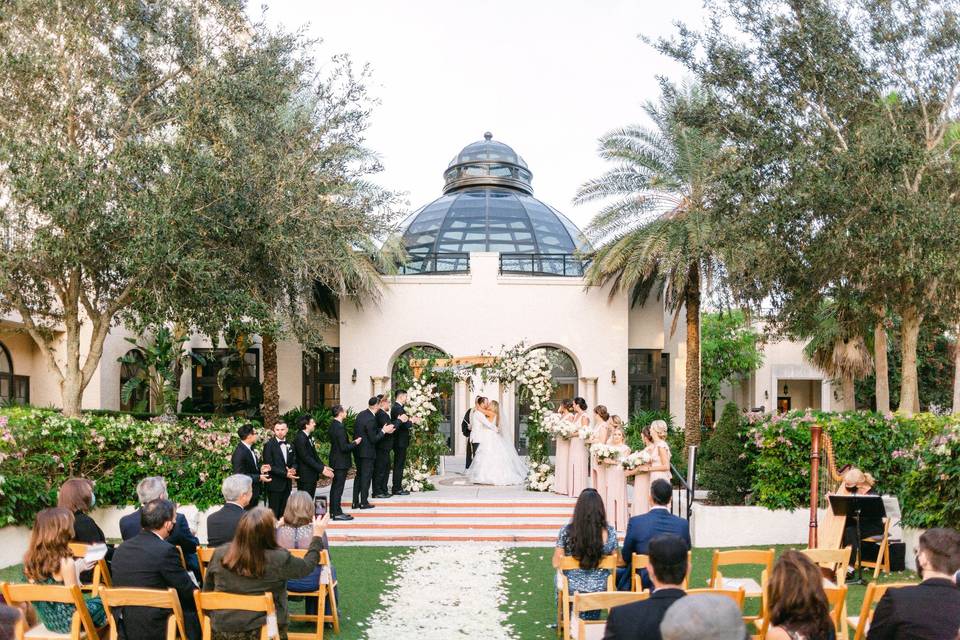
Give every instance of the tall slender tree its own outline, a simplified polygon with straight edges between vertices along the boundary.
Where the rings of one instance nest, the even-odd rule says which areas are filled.
[[[644,110],[654,127],[636,125],[609,132],[600,139],[600,156],[616,165],[600,177],[584,183],[577,192],[576,203],[600,200],[606,202],[586,230],[597,245],[586,277],[590,286],[610,285],[611,296],[628,291],[632,305],[643,305],[654,291],[674,314],[672,332],[681,313],[685,313],[686,333],[685,428],[687,445],[699,444],[701,417],[700,380],[700,311],[704,285],[710,286],[721,269],[720,249],[712,226],[710,184],[715,178],[712,165],[721,148],[718,140],[699,124],[709,104],[708,96],[697,86],[676,86],[663,82],[660,102],[646,104]]]

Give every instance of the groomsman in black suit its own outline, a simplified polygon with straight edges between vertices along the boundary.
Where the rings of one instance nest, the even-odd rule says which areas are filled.
[[[395,437],[391,432],[382,438],[376,443],[376,454],[374,468],[373,491],[373,497],[377,499],[384,499],[392,497],[388,491],[388,482],[390,471],[390,457]],[[390,407],[390,401],[388,397],[382,394],[378,394],[378,408],[375,415],[378,428],[382,429],[386,425],[391,424]]]
[[[343,421],[346,416],[346,411],[342,405],[337,405],[332,408],[334,416],[329,429],[331,446],[330,455],[330,465],[333,469],[333,481],[330,492],[329,509],[332,520],[341,521],[353,520],[353,516],[343,513],[341,505],[343,491],[348,472],[352,465],[351,452],[355,451],[363,438],[357,437],[352,441],[348,440]],[[355,484],[359,487],[359,476],[355,480]]]
[[[368,502],[369,492],[373,478],[374,468],[374,463],[377,453],[376,444],[387,435],[393,433],[394,429],[393,425],[387,422],[386,426],[379,427],[376,413],[381,400],[377,397],[371,397],[368,401],[368,408],[358,414],[356,419],[355,436],[361,438],[358,449],[358,460],[359,464],[357,481],[359,485],[359,490],[356,494],[357,498],[351,506],[355,509],[369,509],[375,507]]]
[[[261,492],[263,483],[271,483],[271,478],[267,473],[269,469],[258,457],[253,449],[253,445],[256,441],[257,437],[254,427],[248,423],[239,427],[237,432],[240,440],[232,455],[231,462],[233,473],[247,475],[252,480],[252,498],[245,508],[249,510],[256,506]]]
[[[408,491],[403,490],[402,486],[403,472],[410,440],[410,429],[412,424],[417,424],[420,420],[407,416],[404,406],[407,400],[407,390],[400,390],[395,395],[395,400],[392,405],[390,415],[392,423],[396,429],[393,445],[393,464],[392,491],[393,495],[409,495]]]
[[[315,494],[320,475],[329,478],[334,477],[333,470],[323,464],[317,454],[313,441],[312,434],[316,427],[316,422],[310,414],[305,414],[297,420],[297,433],[295,437],[293,446],[297,468],[298,479],[297,484],[299,490],[307,492],[312,498]]]
[[[264,462],[269,465],[270,482],[266,488],[269,507],[274,513],[277,519],[281,518],[291,491],[292,480],[297,478],[296,471],[296,459],[292,448],[285,440],[288,428],[284,422],[278,422],[273,429],[273,436],[264,445],[263,452]]]

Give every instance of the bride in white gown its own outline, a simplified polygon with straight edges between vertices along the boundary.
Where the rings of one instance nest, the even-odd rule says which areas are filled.
[[[502,486],[524,484],[528,474],[528,468],[516,452],[513,446],[503,435],[499,426],[499,404],[494,401],[471,412],[471,438],[479,445],[468,472],[468,476],[474,484],[480,484]]]

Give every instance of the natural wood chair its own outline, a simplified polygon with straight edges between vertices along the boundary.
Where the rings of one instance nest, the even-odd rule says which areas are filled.
[[[570,613],[572,605],[572,597],[569,593],[569,581],[564,571],[580,569],[580,561],[570,556],[563,556],[560,561],[557,569],[561,578],[557,594],[557,637],[565,637],[569,634],[570,622]],[[616,570],[620,557],[619,553],[613,553],[602,558],[597,569],[605,569],[609,571],[606,591],[616,591]]]
[[[99,590],[100,586],[113,586],[108,565],[105,558],[97,561],[93,569],[92,578],[90,583],[80,585],[81,590],[95,593]],[[82,559],[86,556],[88,549],[91,545],[85,543],[71,542],[69,548],[75,559]]]
[[[118,640],[119,633],[116,621],[112,611],[115,608],[130,606],[155,608],[167,610],[171,612],[167,620],[165,640],[187,640],[184,616],[176,589],[171,588],[166,590],[159,589],[117,588],[100,587],[99,594],[106,613],[109,626],[109,640]]]
[[[704,588],[689,589],[685,591],[687,595],[707,594],[720,595],[728,597],[732,599],[742,611],[745,600],[745,591],[742,586],[736,589]]]
[[[323,640],[325,623],[331,623],[335,634],[340,635],[340,624],[335,593],[336,582],[333,581],[332,570],[330,576],[331,582],[325,584],[321,582],[316,592],[293,592],[288,590],[288,596],[307,597],[317,597],[318,601],[317,615],[299,614],[287,614],[290,621],[308,621],[316,624],[314,633],[288,632],[288,640]],[[327,549],[320,552],[319,566],[331,567]],[[308,550],[302,549],[290,549],[290,554],[303,559]],[[326,602],[330,603],[331,615],[325,615]]]
[[[765,584],[762,576],[760,584],[752,578],[738,578],[726,577],[720,572],[720,567],[735,565],[758,565],[762,567],[761,576],[769,575],[772,571],[775,554],[774,548],[766,550],[759,550],[741,549],[724,551],[716,550],[714,552],[710,579],[708,584],[712,588],[732,589],[743,588],[746,598],[763,598],[765,593]],[[749,622],[761,618],[762,616],[745,616],[745,620]]]
[[[844,619],[844,615],[846,608],[846,596],[849,588],[845,585],[837,587],[824,587],[824,589],[830,609],[830,617],[832,622],[839,637],[847,638],[848,635],[845,630],[846,626]]]
[[[180,562],[182,567],[187,571],[187,565],[184,552],[180,546],[174,545],[174,546],[178,553]]]
[[[24,603],[43,602],[55,602],[73,605],[76,609],[72,619],[70,632],[66,634],[50,631],[42,623],[28,630],[23,617],[19,620],[15,628],[15,640],[100,640],[99,630],[93,622],[79,586],[72,586],[24,583],[20,584],[3,583],[0,587],[7,605],[16,606]]]
[[[566,640],[602,640],[605,630],[606,620],[582,620],[579,615],[581,612],[597,610],[609,610],[615,607],[645,600],[650,596],[649,592],[631,592],[609,591],[583,594],[575,593],[572,597],[572,617],[573,623],[565,635]]]
[[[864,543],[878,545],[877,557],[875,561],[865,561],[861,559],[860,563],[861,567],[874,568],[873,580],[876,580],[879,576],[881,570],[887,573],[891,572],[890,568],[889,545],[889,532],[892,518],[884,518],[884,528],[882,534],[873,536],[866,537],[861,540],[861,548]]]
[[[859,615],[855,616],[850,616],[846,619],[848,624],[855,629],[853,640],[862,640],[866,638],[872,619],[875,607],[887,590],[894,588],[900,588],[909,586],[913,586],[917,583],[909,583],[905,582],[881,584],[874,582],[868,584]]]
[[[209,615],[210,611],[226,610],[260,612],[265,614],[264,624],[260,632],[260,640],[270,640],[275,637],[274,632],[276,628],[276,613],[272,596],[269,592],[262,595],[242,595],[223,592],[205,591],[194,591],[197,611],[202,630],[202,640],[212,640],[212,624]]]
[[[635,592],[643,591],[642,582],[639,572],[641,569],[648,568],[649,564],[649,556],[646,554],[641,554],[633,553],[631,560],[631,590]],[[692,571],[692,551],[688,551],[687,571],[682,585],[685,591],[687,589]]]
[[[804,549],[800,551],[821,568],[833,574],[836,580],[831,581],[825,577],[825,588],[833,586],[838,587],[844,587],[847,577],[847,573],[852,555],[852,547],[848,546],[841,549]],[[841,625],[838,629],[839,636],[847,639],[848,629],[846,603],[844,600],[841,616]]]
[[[216,549],[215,547],[201,547],[203,546],[197,548],[197,553],[201,576],[201,582],[205,577],[206,569],[213,556]]]

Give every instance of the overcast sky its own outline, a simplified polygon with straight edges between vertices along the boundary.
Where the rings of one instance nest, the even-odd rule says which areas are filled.
[[[574,207],[571,201],[579,184],[605,170],[596,153],[597,138],[608,129],[643,120],[641,104],[658,96],[657,74],[683,79],[683,70],[642,42],[637,35],[655,36],[673,34],[676,20],[699,25],[702,15],[701,0],[460,0],[267,0],[267,20],[294,29],[308,23],[310,35],[324,39],[316,52],[319,60],[341,52],[373,67],[372,92],[381,102],[373,114],[368,144],[381,157],[386,170],[375,179],[392,190],[406,192],[407,212],[420,207],[441,195],[442,174],[451,158],[466,144],[480,139],[486,130],[521,153],[533,172],[534,195],[567,214],[577,225],[586,226],[596,207]],[[261,2],[252,0],[251,12],[259,17]]]

